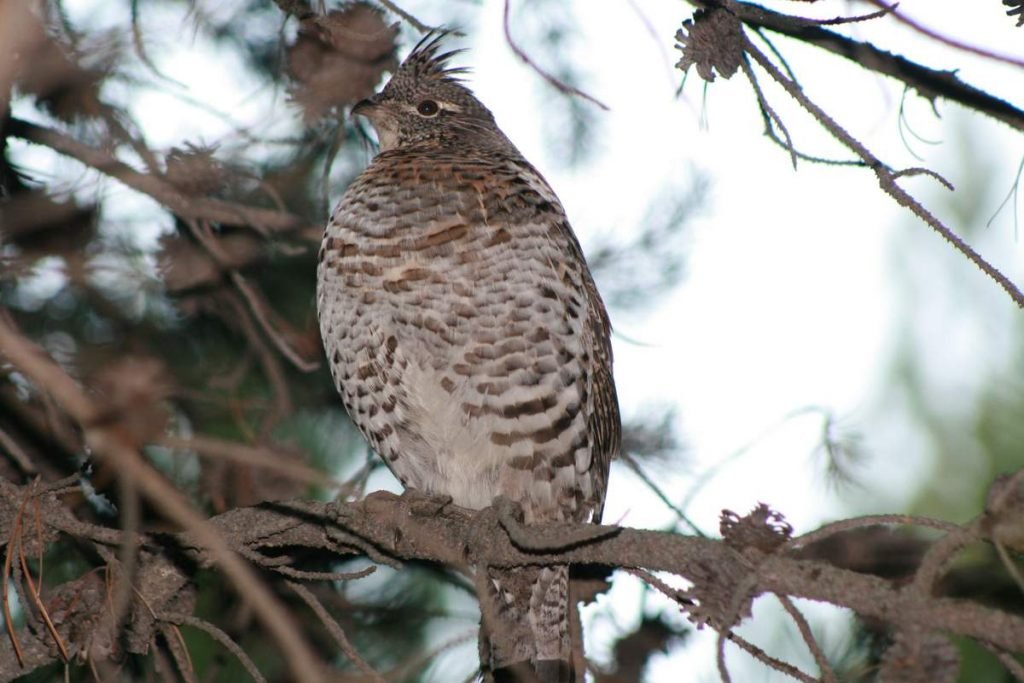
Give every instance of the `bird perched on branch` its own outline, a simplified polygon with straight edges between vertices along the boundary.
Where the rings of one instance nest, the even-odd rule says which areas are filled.
[[[609,318],[560,201],[544,179],[499,129],[491,113],[458,78],[466,70],[448,65],[456,51],[440,52],[444,32],[425,36],[379,93],[353,107],[353,114],[367,117],[377,131],[381,152],[348,188],[328,222],[319,258],[317,300],[320,327],[332,374],[350,417],[404,486],[478,510],[502,495],[520,504],[527,524],[601,519],[610,462],[619,447],[621,424],[613,379]],[[485,663],[496,680],[564,681],[574,678],[567,565],[492,570],[481,598]]]

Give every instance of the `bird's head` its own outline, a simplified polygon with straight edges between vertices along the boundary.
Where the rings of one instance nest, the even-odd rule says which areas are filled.
[[[432,142],[444,143],[476,136],[486,139],[495,135],[504,140],[491,113],[457,77],[468,70],[462,67],[448,67],[448,61],[462,50],[454,50],[438,54],[440,44],[449,32],[433,32],[423,38],[404,61],[381,91],[353,106],[352,115],[364,115],[377,130],[381,151]]]

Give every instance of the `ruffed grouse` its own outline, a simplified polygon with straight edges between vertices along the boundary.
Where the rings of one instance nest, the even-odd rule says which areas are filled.
[[[457,77],[465,70],[447,65],[455,51],[438,54],[444,32],[425,36],[379,93],[355,106],[352,113],[367,117],[377,130],[381,151],[347,189],[327,225],[319,260],[317,301],[321,331],[334,380],[352,419],[403,485],[433,495],[450,496],[456,505],[480,510],[501,495],[520,503],[527,523],[600,520],[610,463],[619,446],[621,426],[613,378],[609,319],[562,205],[545,180],[499,129],[491,113]],[[494,617],[483,619],[491,660],[485,663],[499,680],[566,680],[573,676],[569,626],[568,566],[492,571]]]

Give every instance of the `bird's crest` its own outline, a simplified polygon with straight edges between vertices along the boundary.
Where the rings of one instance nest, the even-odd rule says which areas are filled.
[[[451,67],[448,63],[451,58],[465,51],[464,49],[457,49],[438,53],[444,39],[453,34],[453,30],[447,29],[432,31],[425,35],[417,44],[401,65],[399,72],[405,71],[409,72],[417,79],[429,79],[447,82],[461,82],[459,76],[469,71],[468,67]]]

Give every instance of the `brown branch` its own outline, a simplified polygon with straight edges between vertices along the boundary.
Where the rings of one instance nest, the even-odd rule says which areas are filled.
[[[105,150],[89,146],[62,132],[17,118],[12,118],[8,130],[11,135],[52,149],[118,180],[127,186],[151,197],[175,214],[185,219],[209,221],[222,224],[245,225],[264,233],[281,233],[299,230],[308,224],[298,216],[278,211],[257,208],[213,198],[188,196],[161,178],[137,171]]]
[[[493,567],[558,564],[587,564],[670,572],[697,583],[705,578],[710,568],[719,576],[735,570],[747,576],[749,562],[741,553],[718,540],[610,526],[598,527],[603,534],[588,543],[555,553],[525,551],[513,544],[493,507],[477,513],[449,506],[432,516],[418,516],[409,502],[393,494],[375,493],[363,501],[347,505],[298,502],[282,504],[272,509],[243,508],[226,513],[216,519],[240,543],[274,546],[313,543],[322,548],[321,532],[304,525],[301,520],[336,518],[334,539],[349,547],[370,546],[394,559],[434,561],[459,567],[480,562]],[[771,592],[848,607],[864,616],[877,618],[896,625],[919,625],[981,639],[1012,651],[1024,651],[1024,618],[961,600],[938,597],[923,600],[915,591],[899,587],[884,579],[786,555],[765,556],[752,574],[756,594]],[[545,538],[560,526],[543,529]]]
[[[67,483],[20,487],[0,479],[0,528],[14,529],[30,506],[41,527],[37,538],[52,538],[49,528],[115,548],[129,545],[138,551],[136,576],[157,574],[164,580],[187,585],[191,571],[166,560],[183,552],[203,566],[218,566],[284,651],[295,680],[319,680],[319,665],[292,619],[238,554],[272,568],[294,549],[319,549],[347,557],[364,555],[379,563],[400,564],[411,559],[448,565],[504,568],[528,565],[573,564],[667,572],[689,581],[694,587],[680,605],[735,642],[731,628],[748,614],[751,601],[766,594],[826,602],[900,628],[920,627],[968,637],[1004,652],[1024,652],[1024,617],[973,602],[934,595],[931,586],[954,551],[985,538],[985,526],[977,521],[960,528],[934,523],[943,533],[918,572],[918,582],[898,583],[797,556],[799,547],[815,536],[766,548],[732,534],[725,541],[611,526],[567,524],[534,528],[519,524],[507,501],[478,512],[447,505],[425,515],[415,499],[379,493],[353,504],[297,501],[242,508],[205,520],[139,457],[138,449],[107,413],[105,421],[90,397],[58,366],[1,319],[0,348],[7,360],[36,387],[46,391],[78,423],[94,453],[115,463],[118,469],[157,510],[186,530],[174,535],[148,536],[129,529],[103,529],[78,521],[57,494]],[[1012,504],[1020,474],[1002,480],[990,498],[988,516],[997,515]],[[39,641],[27,628],[18,633],[27,667],[47,661],[37,648],[53,644]],[[187,667],[187,656],[171,640],[167,645],[180,666]],[[136,629],[146,610],[132,609],[125,616]],[[54,622],[58,638],[64,638],[73,618]],[[123,569],[111,573],[113,582],[132,578]],[[68,657],[75,658],[82,643],[68,642]],[[887,520],[920,523],[917,517]],[[114,619],[108,618],[107,631],[117,629]],[[99,554],[115,563],[109,550]],[[160,605],[148,611],[162,614]],[[104,595],[118,592],[114,585]]]
[[[360,554],[390,558],[392,562],[419,560],[463,567],[469,565],[503,567],[568,563],[642,569],[649,572],[669,572],[698,585],[710,586],[722,577],[738,576],[743,592],[755,597],[767,594],[820,601],[851,609],[863,617],[874,618],[899,628],[918,626],[976,639],[1004,652],[1024,652],[1024,618],[968,601],[923,594],[914,588],[820,562],[798,559],[789,550],[767,555],[751,547],[739,549],[723,541],[611,526],[598,527],[599,535],[575,546],[555,552],[526,550],[517,546],[503,525],[500,512],[490,507],[477,513],[450,505],[430,515],[419,514],[414,500],[389,494],[374,494],[359,503],[346,504],[299,501],[235,509],[209,521],[232,546],[254,554],[263,548],[324,548],[349,556]],[[225,566],[216,553],[191,529],[174,537],[175,548],[183,548],[205,567],[215,563]],[[66,530],[68,513],[59,498],[49,494],[39,498],[43,524]],[[593,525],[557,525],[537,530],[531,546],[564,545],[559,535],[580,539],[579,528]],[[18,501],[29,489],[0,481],[0,499]],[[167,537],[141,537],[139,547],[154,549],[167,545]],[[124,532],[114,532],[109,544],[116,545]],[[146,552],[139,561],[150,562],[153,555]],[[0,513],[8,514],[9,506],[0,506]],[[728,592],[721,599],[733,600]]]
[[[731,2],[729,6],[743,23],[753,28],[762,28],[829,51],[853,62],[862,68],[894,78],[911,87],[927,99],[941,98],[958,103],[1024,132],[1024,111],[1006,101],[961,80],[954,71],[945,71],[931,68],[876,47],[870,43],[855,40],[821,27],[820,23],[786,15],[749,2]],[[720,3],[709,0],[688,0],[694,5],[704,8],[714,7]]]

